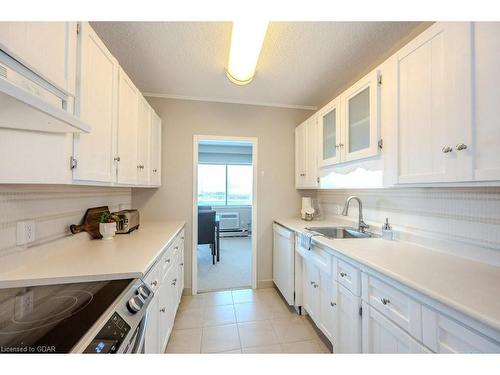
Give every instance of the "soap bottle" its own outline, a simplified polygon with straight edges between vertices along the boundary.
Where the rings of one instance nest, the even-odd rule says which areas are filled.
[[[382,238],[388,240],[393,240],[393,231],[391,226],[389,223],[388,218],[386,218],[386,220],[382,227]]]

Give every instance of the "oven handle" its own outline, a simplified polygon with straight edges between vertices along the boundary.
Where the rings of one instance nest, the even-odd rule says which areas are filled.
[[[148,311],[147,309],[144,315],[138,328],[138,330],[135,343],[131,352],[133,354],[140,353],[144,353],[145,351],[145,336],[148,318]]]

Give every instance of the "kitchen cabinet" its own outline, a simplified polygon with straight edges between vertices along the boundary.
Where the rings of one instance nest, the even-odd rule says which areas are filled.
[[[398,88],[396,110],[399,115],[397,121],[398,147],[398,180],[399,184],[412,183],[426,183],[468,181],[472,181],[472,154],[470,148],[472,138],[471,123],[472,105],[471,90],[471,24],[463,22],[438,22],[418,36],[396,54]]]
[[[361,300],[359,296],[356,296],[342,285],[338,284],[336,300],[337,300],[337,327],[336,338],[334,338],[336,353],[361,353]]]
[[[153,186],[161,186],[161,164],[162,134],[162,125],[161,118],[156,114],[154,110],[151,110],[151,154],[150,158],[151,162],[150,171],[150,184]]]
[[[363,353],[429,353],[430,351],[421,344],[415,340],[403,330],[386,318],[375,309],[365,302],[362,305],[363,310],[362,323],[362,348]]]
[[[465,326],[439,312],[427,307],[423,307],[422,311],[423,325],[423,343],[436,353],[500,353],[500,343],[493,341],[471,328]]]
[[[498,61],[500,61],[500,22],[474,22],[473,26],[474,66],[473,76],[475,84],[475,120],[473,124],[474,143],[468,149],[461,151],[472,153],[474,157],[473,172],[474,181],[500,181],[500,152],[498,152],[500,141],[500,127],[498,121],[500,117],[500,96],[496,94],[500,85],[500,72],[498,68]]]
[[[117,165],[117,182],[121,184],[131,184],[133,185],[137,183],[137,171],[138,149],[137,139],[138,131],[138,108],[139,94],[133,83],[120,67],[119,73],[118,88],[118,124],[117,153],[115,158]]]
[[[320,111],[318,115],[318,125],[319,155],[319,166],[326,166],[338,163],[341,159],[341,150],[344,145],[341,140],[340,96],[332,101],[322,109]]]
[[[152,116],[151,114],[152,110],[144,97],[140,96],[138,102],[138,139],[137,137],[138,142],[137,146],[138,150],[137,157],[137,183],[140,185],[147,185],[150,183],[151,161],[151,148]]]
[[[303,264],[303,307],[307,312],[310,315],[311,319],[317,323],[317,325],[320,320],[320,300],[321,296],[319,287],[320,285],[320,273],[318,268],[313,262],[306,258]]]
[[[319,184],[317,156],[317,125],[316,116],[313,116],[300,125],[295,130],[295,181],[297,189],[302,189],[317,188]]]
[[[56,88],[69,95],[74,95],[75,89],[75,69],[77,26],[77,22],[0,22],[0,49],[46,80]]]
[[[116,170],[113,160],[115,153],[115,144],[117,127],[117,97],[118,63],[88,23],[82,22],[78,38],[78,66],[77,77],[78,81],[76,99],[76,114],[84,121],[92,125],[92,131],[87,134],[74,134],[74,146],[73,157],[76,163],[73,164],[73,179],[78,181],[115,182]]]
[[[320,110],[318,116],[319,128],[318,132],[319,166],[325,167],[345,162],[376,156],[379,152],[380,126],[379,122],[380,84],[380,72],[376,70],[364,77]]]
[[[337,283],[332,280],[332,275],[322,270],[321,269],[320,274],[319,288],[320,292],[320,305],[319,309],[320,313],[320,319],[318,325],[318,327],[333,344],[335,342],[337,318]],[[334,346],[334,352],[335,350],[335,344]]]

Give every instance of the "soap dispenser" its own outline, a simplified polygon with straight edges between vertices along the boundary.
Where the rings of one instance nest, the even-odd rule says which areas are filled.
[[[393,232],[392,227],[389,223],[388,218],[386,218],[386,220],[382,227],[382,238],[388,240],[393,240]]]

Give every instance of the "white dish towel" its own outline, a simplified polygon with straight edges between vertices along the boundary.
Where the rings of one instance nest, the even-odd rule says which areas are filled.
[[[315,236],[320,235],[320,234],[310,231],[306,231],[308,232],[301,232],[299,238],[299,246],[307,250],[311,250],[312,237]]]

